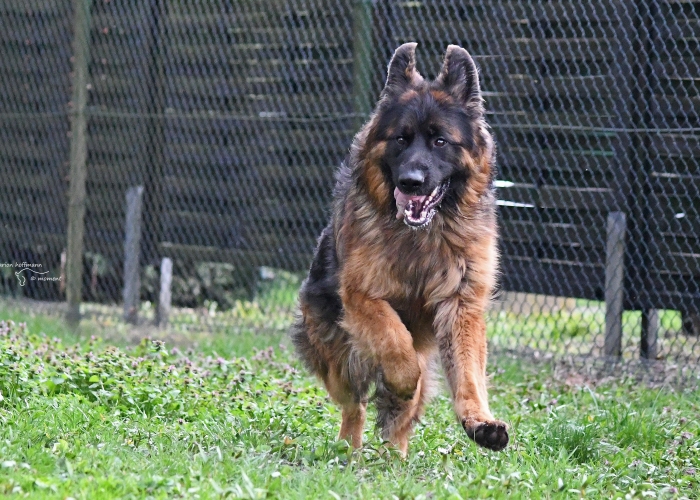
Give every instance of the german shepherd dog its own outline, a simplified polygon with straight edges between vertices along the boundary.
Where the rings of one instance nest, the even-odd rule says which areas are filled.
[[[447,49],[441,71],[434,81],[425,81],[415,68],[415,42],[399,46],[389,63],[387,80],[371,118],[355,136],[348,157],[338,172],[331,221],[321,234],[310,271],[300,291],[300,317],[292,330],[293,343],[306,366],[322,379],[331,397],[343,408],[339,439],[347,439],[356,448],[360,448],[370,385],[376,384],[375,398],[382,437],[394,444],[405,457],[413,423],[419,419],[432,391],[432,372],[439,352],[457,416],[468,436],[480,445],[498,452],[508,445],[507,425],[492,416],[487,402],[485,316],[498,268],[496,202],[493,188],[495,151],[485,119],[477,69],[467,50],[451,44]]]

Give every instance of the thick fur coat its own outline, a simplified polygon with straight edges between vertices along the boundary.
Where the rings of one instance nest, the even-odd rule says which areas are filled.
[[[353,140],[349,156],[338,172],[331,220],[321,235],[309,274],[300,291],[300,316],[291,333],[299,355],[310,370],[321,378],[331,396],[342,408],[342,422],[339,437],[347,439],[360,448],[370,385],[375,384],[378,422],[384,437],[406,454],[413,423],[420,417],[433,389],[432,376],[439,358],[444,370],[458,418],[470,438],[478,444],[494,450],[502,450],[508,443],[507,425],[493,418],[487,403],[485,313],[498,271],[496,201],[493,190],[495,152],[492,138],[486,124],[476,65],[464,49],[451,45],[447,49],[440,75],[433,81],[425,81],[415,68],[415,43],[399,46],[389,65],[387,81],[373,115]]]

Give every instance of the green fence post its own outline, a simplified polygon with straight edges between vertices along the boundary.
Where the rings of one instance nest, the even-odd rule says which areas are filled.
[[[80,307],[82,292],[82,272],[84,225],[86,193],[87,119],[86,112],[87,102],[91,0],[74,0],[74,54],[71,122],[69,190],[67,240],[66,273],[67,318],[70,324],[78,324],[80,317]]]

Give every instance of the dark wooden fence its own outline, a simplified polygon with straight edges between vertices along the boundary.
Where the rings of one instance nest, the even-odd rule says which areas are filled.
[[[700,313],[700,170],[700,3],[668,0],[650,3],[647,7],[645,47],[649,49],[643,54],[645,72],[640,74],[640,80],[647,83],[646,91],[640,98],[646,101],[642,126],[662,131],[651,133],[642,138],[643,154],[640,155],[646,182],[635,194],[642,197],[638,202],[643,212],[639,240],[650,247],[643,266],[639,266],[639,294],[641,305],[652,305]]]
[[[86,241],[86,251],[103,256],[111,263],[117,296],[124,231],[124,193],[129,186],[145,185],[144,263],[156,263],[165,255],[177,261],[228,261],[246,276],[260,265],[304,270],[326,216],[335,169],[347,150],[358,123],[380,90],[388,57],[399,42],[418,40],[422,73],[434,76],[447,43],[457,43],[469,49],[480,65],[489,118],[498,146],[504,289],[602,300],[605,296],[606,220],[611,211],[627,214],[625,308],[668,308],[700,313],[700,134],[698,128],[700,108],[700,4],[690,1],[574,0],[474,2],[295,0],[176,2],[114,0],[94,3],[92,11]],[[64,245],[70,80],[70,10],[51,1],[5,2],[0,8],[0,139],[2,249],[7,254],[41,249],[56,255]]]
[[[401,41],[416,40],[425,55],[431,54],[428,75],[438,71],[438,56],[449,42],[468,47],[479,64],[489,118],[498,147],[500,215],[502,231],[503,289],[601,300],[605,298],[606,220],[609,213],[621,211],[627,214],[625,308],[632,309],[670,308],[693,314],[700,306],[700,198],[698,194],[700,139],[699,117],[700,107],[700,3],[669,0],[646,2],[619,0],[595,0],[587,3],[558,0],[543,2],[379,2],[375,19],[376,67]]]
[[[70,88],[71,27],[72,15],[71,8],[60,3],[34,0],[26,2],[16,0],[0,3],[0,121],[0,251],[4,262],[18,262],[39,258],[48,260],[56,266],[65,241],[67,205],[65,196],[67,185],[69,139],[67,135],[69,128],[65,113],[71,93]]]
[[[305,267],[317,235],[323,227],[334,171],[352,138],[352,123],[349,116],[352,76],[351,16],[346,2],[320,1],[291,3],[271,0],[238,2],[227,8],[218,3],[168,6],[162,18],[164,26],[162,70],[166,116],[164,121],[162,187],[163,196],[161,252],[176,259],[227,261],[250,269],[263,265],[292,269]]]

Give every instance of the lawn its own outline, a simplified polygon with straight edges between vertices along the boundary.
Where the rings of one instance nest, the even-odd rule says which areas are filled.
[[[457,425],[444,392],[434,400],[411,442],[410,457],[404,461],[367,426],[364,449],[353,452],[345,442],[334,442],[341,416],[318,383],[300,368],[283,333],[240,333],[198,338],[194,345],[188,339],[146,340],[136,345],[89,337],[92,332],[75,335],[60,320],[1,310],[0,349],[0,495],[37,498],[513,498],[587,497],[598,498],[697,498],[700,494],[700,391],[648,388],[629,380],[613,380],[597,386],[555,376],[550,365],[538,365],[505,356],[490,357],[492,411],[511,425],[511,446],[502,454],[478,449]]]

